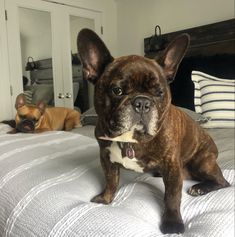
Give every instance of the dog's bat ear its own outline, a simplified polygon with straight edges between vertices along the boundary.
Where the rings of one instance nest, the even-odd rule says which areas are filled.
[[[16,99],[15,106],[16,110],[25,105],[26,103],[26,99],[24,94],[22,93],[20,94],[16,97]]]
[[[40,111],[42,115],[45,111],[46,107],[46,105],[44,101],[40,101],[36,103],[38,104],[36,105],[39,110],[40,110]]]
[[[178,67],[184,56],[188,48],[190,41],[190,36],[187,34],[182,34],[172,41],[167,47],[164,51],[162,55],[157,60],[159,64],[164,67],[163,68],[169,84],[170,83],[174,80],[174,78],[178,69]]]
[[[78,54],[80,58],[83,68],[83,73],[85,78],[95,84],[97,80],[103,72],[105,68],[109,63],[113,61],[113,58],[104,43],[96,33],[89,29],[82,29],[79,33],[77,39],[77,44]]]

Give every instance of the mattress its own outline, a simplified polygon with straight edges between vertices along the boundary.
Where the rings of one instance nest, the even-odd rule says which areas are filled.
[[[121,169],[121,177],[119,189],[113,202],[109,205],[91,203],[90,199],[102,191],[104,184],[104,178],[99,161],[99,149],[95,139],[84,135],[93,133],[82,130],[79,135],[79,128],[74,132],[48,132],[40,134],[5,134],[8,129],[7,125],[0,125],[0,237],[22,237],[67,236],[71,237],[80,236],[119,236],[148,237],[163,236],[159,228],[163,209],[164,187],[162,178],[153,177],[149,174],[141,174]],[[202,236],[218,237],[225,236],[234,236],[234,129],[212,129],[208,131],[214,139],[219,149],[218,162],[226,179],[231,183],[231,187],[212,192],[204,196],[196,197],[189,196],[186,191],[192,185],[197,182],[191,181],[184,181],[182,193],[181,213],[185,224],[185,233],[181,235],[163,235],[167,236],[185,236],[189,237]]]

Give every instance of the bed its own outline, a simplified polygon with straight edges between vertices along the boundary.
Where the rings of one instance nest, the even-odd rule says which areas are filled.
[[[0,124],[0,237],[22,237],[67,236],[71,237],[80,236],[119,236],[148,237],[163,236],[159,228],[163,210],[164,186],[161,177],[153,177],[149,174],[141,174],[121,169],[121,177],[119,189],[112,204],[106,205],[91,203],[90,199],[102,191],[104,183],[104,178],[99,161],[99,149],[93,134],[96,113],[92,112],[83,117],[83,127],[75,129],[70,132],[59,131],[47,132],[40,134],[19,134],[10,135],[5,133],[11,128],[4,124]],[[198,81],[198,77],[218,77],[218,75],[209,75],[211,71],[198,72],[199,68],[193,68],[195,76],[195,83],[191,82],[192,87],[190,92],[192,97],[178,92],[179,84],[183,81],[177,79],[176,86],[172,88],[173,102],[208,130],[218,147],[219,151],[218,163],[225,177],[232,186],[200,197],[189,196],[185,191],[196,182],[187,179],[183,184],[181,211],[185,226],[185,233],[180,236],[187,237],[204,236],[227,237],[234,236],[234,151],[234,128],[230,123],[224,127],[215,125],[213,119],[203,111],[199,114],[195,97],[195,86]],[[177,95],[189,97],[190,104],[181,104],[182,98],[178,99]],[[231,84],[235,74],[229,78],[224,74]],[[164,235],[168,236],[178,236],[180,235]],[[190,78],[184,80],[191,80],[191,71]],[[151,57],[156,53],[152,52]]]

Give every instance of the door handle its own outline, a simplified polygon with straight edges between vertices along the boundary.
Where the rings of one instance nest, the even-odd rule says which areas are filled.
[[[59,93],[58,96],[59,99],[64,99],[65,97],[63,93]]]
[[[72,94],[70,93],[66,93],[65,96],[67,98],[72,98]]]

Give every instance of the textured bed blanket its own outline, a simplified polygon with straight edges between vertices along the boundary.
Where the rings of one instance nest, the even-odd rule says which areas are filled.
[[[71,132],[50,132],[39,134],[19,134],[11,135],[5,134],[4,128],[0,129],[0,237],[63,236],[76,237],[83,236],[148,237],[163,236],[159,229],[163,208],[164,185],[162,179],[152,177],[148,174],[140,174],[130,171],[122,170],[120,187],[112,204],[106,205],[91,203],[90,199],[100,192],[104,185],[104,179],[99,160],[99,150],[96,140]],[[234,236],[234,134],[232,130],[210,130],[220,150],[219,163],[225,177],[233,185],[228,188],[210,193],[200,197],[191,197],[185,192],[195,181],[184,181],[181,210],[186,230],[183,235],[164,235],[168,236],[185,236],[189,237],[202,236],[230,237]]]

